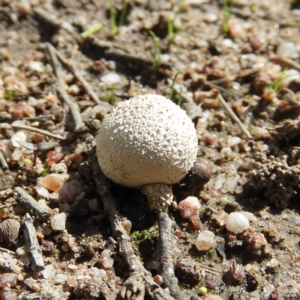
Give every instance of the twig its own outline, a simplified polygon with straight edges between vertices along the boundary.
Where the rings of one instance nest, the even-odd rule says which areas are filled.
[[[138,56],[119,51],[113,50],[114,49],[109,49],[104,52],[104,56],[108,58],[113,59],[124,62],[125,63],[131,63],[141,65],[152,66],[153,60],[151,59],[146,58],[142,58]],[[171,65],[167,63],[161,62],[158,68],[171,69]]]
[[[0,165],[2,166],[3,170],[7,170],[9,167],[5,158],[3,154],[2,150],[0,150]]]
[[[51,216],[51,209],[43,202],[38,202],[23,189],[20,187],[15,187],[13,192],[17,197],[18,201],[23,205],[34,215],[41,219],[46,220]]]
[[[88,133],[86,137],[86,142],[89,153],[88,154],[89,159],[93,168],[94,178],[97,186],[97,190],[102,200],[104,207],[109,219],[114,237],[118,243],[120,253],[127,263],[131,274],[137,274],[144,280],[148,293],[155,299],[167,300],[175,299],[155,283],[150,272],[145,269],[141,261],[135,254],[132,246],[130,237],[124,228],[120,220],[121,218],[117,211],[115,202],[109,190],[109,183],[107,179],[101,171],[97,160],[95,148],[95,139]]]
[[[27,213],[23,216],[21,221],[23,233],[25,240],[26,245],[29,252],[29,255],[31,264],[31,268],[32,270],[37,272],[41,271],[45,268],[42,255],[42,251],[40,247],[37,239],[36,232],[35,228],[33,224],[33,220],[30,215]]]
[[[46,43],[52,62],[55,74],[57,78],[57,84],[58,82],[57,90],[61,96],[64,102],[68,105],[74,121],[75,123],[75,131],[79,130],[79,129],[82,125],[82,121],[78,106],[69,96],[66,92],[64,87],[64,83],[61,65],[60,64],[57,58],[56,53],[56,49],[51,45],[52,44]]]
[[[300,65],[296,62],[286,57],[277,55],[272,55],[269,60],[275,63],[280,65],[283,68],[294,69],[298,71],[300,71]]]
[[[184,299],[184,294],[179,290],[178,285],[178,281],[174,273],[174,268],[172,258],[172,233],[171,235],[173,224],[167,213],[161,212],[160,211],[158,220],[159,228],[160,252],[161,263],[162,267],[162,275],[164,282],[170,290],[170,294],[176,299]]]
[[[55,48],[55,52],[60,61],[66,66],[81,83],[83,87],[87,93],[93,100],[95,103],[99,104],[103,104],[107,105],[107,102],[103,101],[100,100],[90,85],[83,77],[78,71],[74,65],[67,59],[56,49]]]
[[[51,133],[51,132],[44,130],[29,126],[25,125],[19,125],[11,124],[12,128],[16,129],[25,130],[38,133],[43,135],[46,136],[56,139],[61,140],[65,140],[65,137]]]
[[[253,138],[250,132],[246,129],[244,125],[236,115],[230,107],[222,96],[223,95],[219,94],[219,99],[224,108],[226,109],[232,119],[239,125],[241,129],[245,134],[247,137],[247,138],[251,139]]]

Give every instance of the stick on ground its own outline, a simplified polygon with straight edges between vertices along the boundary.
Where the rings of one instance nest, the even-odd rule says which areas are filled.
[[[82,125],[82,121],[81,117],[77,103],[72,100],[66,92],[64,87],[64,83],[62,69],[60,64],[56,55],[56,50],[53,45],[47,43],[47,48],[50,55],[55,74],[57,78],[57,90],[58,92],[61,96],[64,102],[68,105],[75,124],[75,131],[79,130]]]
[[[121,223],[120,218],[125,219],[124,217],[120,216],[116,209],[116,204],[109,190],[109,182],[100,169],[97,159],[95,147],[96,143],[94,138],[89,133],[86,137],[86,142],[89,153],[88,152],[89,159],[93,168],[94,177],[97,187],[97,191],[101,198],[107,215],[110,221],[112,231],[115,239],[118,243],[120,253],[127,263],[131,274],[143,279],[146,289],[153,299],[166,300],[175,299],[168,294],[168,293],[155,283],[150,272],[145,269],[140,259],[135,254],[132,246],[130,237]]]
[[[20,187],[15,187],[13,192],[17,197],[18,201],[23,205],[34,215],[38,218],[44,220],[48,220],[51,215],[51,209],[43,202],[38,202],[23,189]]]
[[[172,232],[173,222],[170,218],[167,213],[161,212],[159,214],[159,218],[158,222],[159,226],[159,231],[160,251],[162,275],[164,283],[166,284],[170,291],[170,294],[176,299],[180,300],[184,299],[184,294],[179,290],[178,285],[178,281],[174,273],[174,268],[172,258]]]
[[[86,92],[91,98],[95,103],[99,104],[103,104],[107,106],[108,104],[107,102],[103,101],[100,100],[90,85],[83,77],[72,63],[62,55],[59,51],[55,49],[55,52],[60,61],[70,70],[77,80],[79,80],[81,83]]]
[[[42,251],[40,247],[37,239],[36,232],[35,228],[33,224],[33,220],[30,215],[27,213],[23,216],[21,221],[23,233],[25,239],[25,243],[27,247],[29,254],[31,265],[31,269],[36,272],[42,271],[45,268],[42,255]]]
[[[43,135],[46,136],[56,139],[61,140],[65,140],[65,137],[58,135],[52,133],[45,130],[40,129],[33,127],[25,125],[17,125],[11,124],[12,128],[16,129],[25,130],[38,133]]]
[[[219,99],[221,103],[226,110],[229,114],[232,119],[239,125],[241,129],[245,134],[247,137],[247,138],[251,139],[253,138],[250,132],[246,129],[244,125],[236,115],[227,103],[221,94],[219,94]]]

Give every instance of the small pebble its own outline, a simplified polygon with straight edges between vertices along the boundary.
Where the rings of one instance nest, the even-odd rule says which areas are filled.
[[[55,230],[60,231],[65,230],[66,226],[66,214],[64,213],[60,213],[55,215],[54,215],[51,220],[51,226],[53,230]]]
[[[37,61],[29,61],[28,66],[31,71],[42,72],[44,72],[44,66],[41,62]]]
[[[52,279],[54,277],[56,272],[54,266],[51,264],[47,265],[46,265],[44,270],[41,272],[44,278],[47,279]]]
[[[287,41],[283,41],[277,45],[276,54],[282,56],[287,57],[293,59],[298,59],[299,55],[299,51],[297,49],[296,45],[292,42]]]
[[[239,212],[233,212],[228,215],[226,222],[226,229],[234,233],[234,234],[238,234],[241,233],[246,230],[249,229],[249,222],[248,218],[241,213]]]
[[[83,190],[82,189],[81,183],[78,180],[74,179],[63,184],[59,191],[59,196],[62,201],[69,202],[74,202],[78,196],[82,194]]]
[[[67,176],[66,176],[62,174],[49,174],[44,177],[42,177],[38,178],[38,186],[42,186],[51,191],[57,192],[61,187],[66,180],[67,180]]]
[[[112,85],[116,84],[120,82],[121,78],[117,73],[113,72],[110,72],[106,74],[100,77],[102,78],[100,79],[104,84],[108,85]]]
[[[67,281],[68,277],[66,274],[56,274],[53,279],[53,283],[56,285],[60,285],[65,283]]]
[[[19,235],[20,227],[20,222],[17,221],[13,219],[5,219],[0,225],[0,239],[8,243],[15,243],[17,240]]]
[[[196,248],[200,251],[208,251],[208,250],[216,248],[217,245],[214,233],[212,231],[206,230],[204,230],[200,232],[198,236],[195,244]]]
[[[13,146],[13,147],[20,148],[21,148],[21,146],[18,142],[18,141],[25,142],[27,138],[27,136],[23,131],[19,131],[15,133],[11,138],[11,142]]]
[[[112,253],[110,250],[106,249],[102,251],[99,258],[99,262],[101,266],[105,269],[111,269],[113,267],[114,261],[111,257]]]
[[[203,286],[199,288],[199,293],[202,295],[206,295],[207,293],[207,288]]]
[[[8,284],[12,287],[16,285],[17,284],[18,276],[17,274],[11,273],[5,273],[0,276],[0,286],[3,287],[7,285]]]

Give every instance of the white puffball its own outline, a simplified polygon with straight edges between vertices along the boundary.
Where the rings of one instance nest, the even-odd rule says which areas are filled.
[[[249,221],[247,217],[241,213],[239,212],[233,212],[228,215],[226,222],[226,229],[234,233],[234,234],[238,234],[248,229],[249,227]]]
[[[200,232],[198,236],[195,244],[196,248],[200,251],[208,251],[208,250],[216,248],[217,245],[214,233],[212,231],[206,230],[204,230]]]

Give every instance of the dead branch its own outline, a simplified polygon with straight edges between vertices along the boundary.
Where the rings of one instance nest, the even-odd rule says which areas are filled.
[[[160,211],[158,220],[159,228],[160,254],[161,259],[162,271],[162,275],[164,282],[170,290],[170,294],[176,299],[184,299],[184,294],[179,290],[178,285],[178,281],[174,273],[174,268],[172,258],[172,232],[173,222],[170,218],[167,213],[161,212]]]
[[[236,115],[230,107],[222,96],[223,95],[219,94],[219,99],[221,103],[228,113],[232,119],[234,121],[239,125],[241,129],[247,137],[248,139],[252,139],[253,138],[250,132],[246,129],[244,125]]]
[[[36,232],[35,228],[33,224],[33,220],[30,215],[27,213],[22,217],[21,224],[25,241],[29,254],[31,264],[31,268],[32,270],[37,272],[41,271],[45,268],[42,255],[42,251],[40,247],[37,239]]]
[[[78,71],[74,65],[67,59],[56,49],[55,48],[55,52],[60,61],[70,70],[77,80],[79,80],[81,83],[86,92],[91,98],[95,103],[99,104],[103,104],[107,107],[108,103],[100,100],[90,85]]]
[[[23,189],[20,187],[15,187],[13,192],[17,197],[18,201],[23,205],[34,215],[41,219],[46,220],[51,216],[51,209],[43,202],[38,202]]]
[[[54,46],[48,43],[46,43],[48,51],[50,55],[55,74],[57,78],[57,91],[61,96],[63,100],[69,107],[72,116],[75,123],[75,131],[79,130],[80,129],[82,125],[82,121],[81,117],[77,103],[72,100],[66,92],[64,87],[64,83],[62,70],[61,65],[58,60],[56,55],[56,51],[57,51]]]
[[[110,183],[101,171],[97,159],[95,147],[96,143],[94,138],[88,133],[86,137],[86,142],[89,153],[88,152],[89,159],[93,168],[94,178],[97,186],[97,190],[102,200],[105,211],[109,219],[114,237],[118,243],[120,253],[127,263],[131,274],[137,275],[145,281],[146,289],[153,299],[168,300],[175,299],[155,283],[150,272],[145,269],[141,261],[135,254],[131,243],[131,239],[121,222],[120,219],[125,219],[117,211],[115,202],[109,190]]]
[[[46,136],[56,139],[61,140],[65,140],[65,137],[55,134],[52,133],[48,131],[44,130],[29,126],[25,125],[19,125],[11,124],[12,128],[16,129],[25,130],[38,133],[43,135]]]

